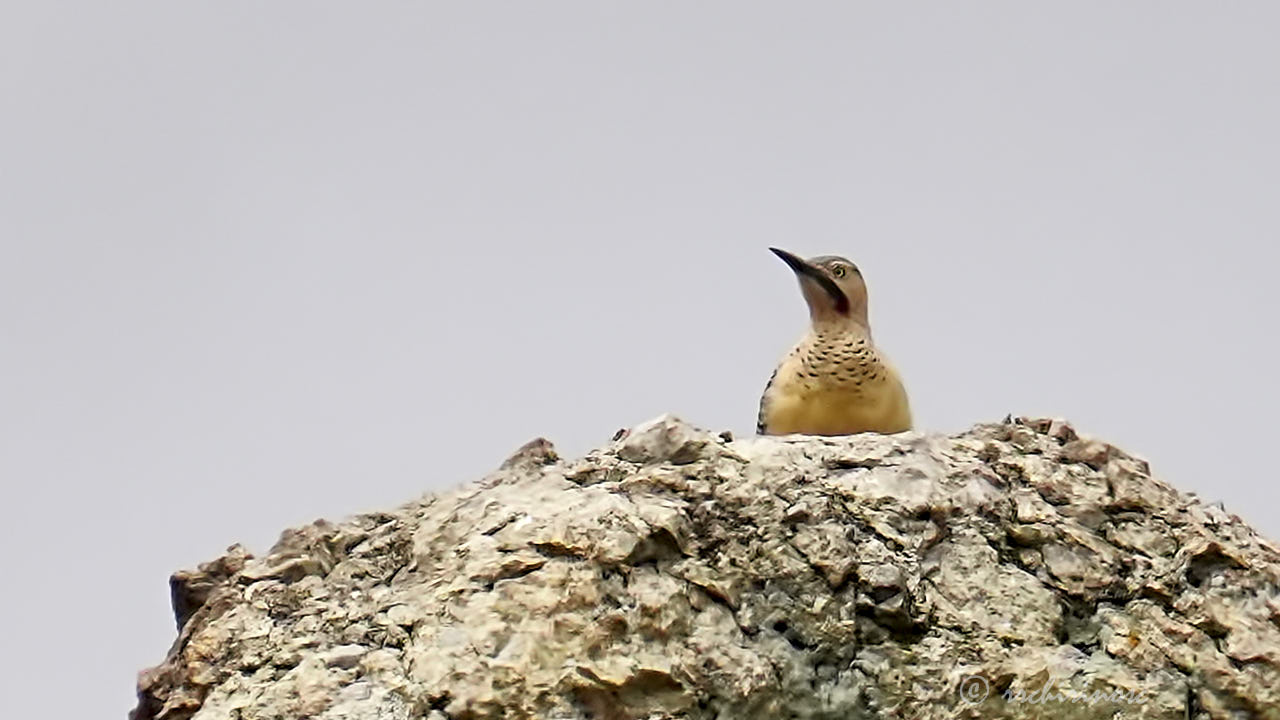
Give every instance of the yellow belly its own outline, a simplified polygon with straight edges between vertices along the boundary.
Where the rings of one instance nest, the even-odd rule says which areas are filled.
[[[786,434],[841,435],[865,432],[894,433],[910,430],[912,423],[905,392],[899,388],[885,388],[889,392],[856,394],[837,390],[821,391],[806,393],[777,392],[768,402],[763,414],[765,432],[769,434]]]

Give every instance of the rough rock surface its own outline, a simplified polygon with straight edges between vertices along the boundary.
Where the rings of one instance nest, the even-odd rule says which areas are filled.
[[[664,417],[626,432],[580,460],[562,461],[546,441],[533,441],[484,480],[389,511],[287,531],[266,557],[254,558],[240,548],[171,582],[180,634],[162,665],[141,674],[135,720],[332,718],[432,720],[626,718],[1280,718],[1280,551],[1237,518],[1151,478],[1145,463],[1101,442],[1081,439],[1063,422],[1022,419],[978,426],[957,436],[921,435],[727,439]]]

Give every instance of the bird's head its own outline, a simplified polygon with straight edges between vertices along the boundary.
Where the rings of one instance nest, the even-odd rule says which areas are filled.
[[[796,275],[814,323],[842,323],[851,322],[867,328],[867,289],[859,269],[850,261],[840,256],[819,256],[806,260],[786,251],[776,248],[769,249],[784,261]]]

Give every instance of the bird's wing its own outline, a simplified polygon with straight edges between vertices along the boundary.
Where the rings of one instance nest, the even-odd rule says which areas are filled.
[[[758,411],[756,431],[761,435],[765,434],[765,415],[766,403],[769,396],[769,391],[777,376],[778,368],[775,368],[766,385],[761,397]]]

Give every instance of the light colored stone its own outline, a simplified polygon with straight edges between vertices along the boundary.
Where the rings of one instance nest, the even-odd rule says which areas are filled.
[[[1110,718],[1155,720],[1280,718],[1280,551],[1231,514],[1153,480],[1145,463],[1105,443],[1083,437],[1062,420],[1022,419],[979,426],[953,437],[917,434],[727,439],[666,416],[634,428],[580,459],[563,461],[546,440],[531,441],[486,479],[388,511],[289,530],[269,553],[256,559],[240,547],[171,581],[180,635],[162,664],[141,674],[135,720],[293,719],[496,720],[839,718]],[[976,681],[989,691],[977,702],[962,693]]]

